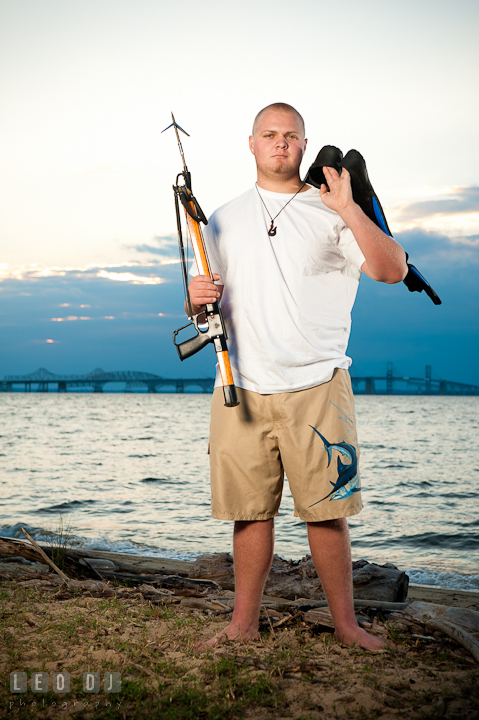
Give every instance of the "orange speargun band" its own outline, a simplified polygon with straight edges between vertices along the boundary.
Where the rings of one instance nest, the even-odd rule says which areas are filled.
[[[194,220],[185,209],[186,220],[193,248],[195,259],[199,274],[211,277],[209,265],[199,223]],[[188,205],[189,209],[194,213],[195,208],[193,203],[189,201]]]

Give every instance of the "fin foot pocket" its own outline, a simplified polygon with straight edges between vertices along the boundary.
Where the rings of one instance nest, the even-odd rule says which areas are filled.
[[[323,183],[328,187],[323,171],[323,167],[332,167],[336,169],[339,174],[341,175],[343,155],[340,149],[331,145],[326,145],[321,149],[312,165],[309,169],[306,177],[305,182],[310,184],[319,189]]]

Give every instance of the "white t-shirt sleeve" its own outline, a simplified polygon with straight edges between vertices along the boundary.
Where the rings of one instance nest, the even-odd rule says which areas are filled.
[[[349,262],[360,270],[365,261],[365,257],[360,248],[351,230],[341,220],[338,226],[339,238],[338,247],[341,253]]]

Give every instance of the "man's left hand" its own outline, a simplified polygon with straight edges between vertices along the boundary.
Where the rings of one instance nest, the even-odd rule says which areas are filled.
[[[351,185],[350,174],[346,168],[342,168],[341,176],[336,169],[324,166],[323,172],[328,185],[322,184],[320,188],[320,195],[324,204],[330,209],[335,211],[339,214],[348,209],[355,204],[353,198]]]

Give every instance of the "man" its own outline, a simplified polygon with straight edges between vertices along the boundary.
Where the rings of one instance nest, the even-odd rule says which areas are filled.
[[[373,223],[353,200],[349,172],[323,168],[327,183],[318,190],[301,182],[299,168],[307,144],[302,116],[290,106],[279,102],[265,108],[256,116],[249,145],[257,166],[257,186],[215,211],[204,231],[215,281],[197,274],[188,286],[195,314],[206,304],[221,299],[228,334],[230,357],[240,401],[238,408],[224,408],[221,388],[215,389],[212,404],[210,448],[213,517],[234,520],[235,607],[231,622],[209,645],[228,639],[246,640],[257,637],[262,591],[272,562],[274,539],[273,519],[278,512],[285,470],[295,503],[295,514],[306,521],[311,553],[334,619],[336,635],[344,643],[378,651],[385,643],[358,627],[353,606],[351,555],[347,517],[361,511],[353,396],[347,368],[351,361],[345,354],[350,330],[350,315],[361,271],[380,282],[395,283],[404,279],[407,269],[404,250]]]

